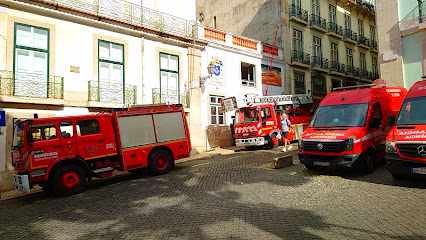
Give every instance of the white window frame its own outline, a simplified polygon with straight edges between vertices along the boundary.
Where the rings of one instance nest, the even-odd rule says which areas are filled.
[[[251,87],[256,87],[256,66],[253,64],[245,62],[241,62],[241,70],[240,68],[241,76],[241,84],[242,86]],[[244,78],[243,73],[243,67],[247,68],[247,79]],[[250,71],[250,66],[251,66],[253,70],[252,70],[250,75]],[[243,65],[247,65],[248,66],[243,66]]]
[[[224,96],[213,95],[209,95],[209,125],[216,125],[223,126],[226,124],[225,117],[225,113],[222,109],[222,106],[220,102],[223,98],[224,100]],[[212,114],[212,108],[216,108],[215,109],[216,114]],[[218,123],[220,122],[220,117],[222,117],[222,123]],[[216,123],[213,123],[213,118],[214,118]],[[221,112],[222,112],[222,114],[218,114]],[[214,99],[214,101],[211,100]]]

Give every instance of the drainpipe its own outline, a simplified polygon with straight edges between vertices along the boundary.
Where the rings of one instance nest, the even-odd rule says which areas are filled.
[[[144,37],[142,37],[141,40],[141,64],[142,72],[141,76],[142,84],[141,89],[142,87],[142,92],[141,99],[143,105],[144,103],[144,66],[145,68],[144,63]],[[141,4],[142,2],[142,0],[141,0]],[[136,103],[137,105],[137,102]]]

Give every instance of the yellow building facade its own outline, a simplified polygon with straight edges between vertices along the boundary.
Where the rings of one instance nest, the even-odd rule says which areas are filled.
[[[290,33],[286,38],[286,42],[291,44],[290,74],[293,93],[310,93],[315,98],[320,99],[333,88],[337,87],[370,83],[379,77],[376,27],[374,5],[366,1],[340,0],[335,1],[323,0],[292,0],[289,9],[289,21]]]

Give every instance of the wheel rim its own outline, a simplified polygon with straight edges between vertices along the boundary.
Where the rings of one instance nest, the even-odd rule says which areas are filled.
[[[273,146],[277,146],[279,142],[276,136],[273,136],[272,139]]]
[[[75,172],[68,172],[64,174],[63,173],[61,180],[61,184],[64,188],[68,189],[72,189],[76,187],[80,183],[80,179],[78,174]]]
[[[373,167],[373,158],[371,156],[367,156],[366,161],[366,165],[369,170],[371,170]]]
[[[157,169],[161,170],[165,169],[168,165],[168,160],[167,156],[163,154],[158,154],[160,155],[156,156],[155,161],[155,165]]]

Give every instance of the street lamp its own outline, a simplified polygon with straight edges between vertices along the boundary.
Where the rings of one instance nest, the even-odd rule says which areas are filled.
[[[207,68],[209,75],[210,76],[200,77],[200,86],[208,79],[209,79],[214,72],[216,67],[215,66],[213,63],[210,63],[207,67]]]

